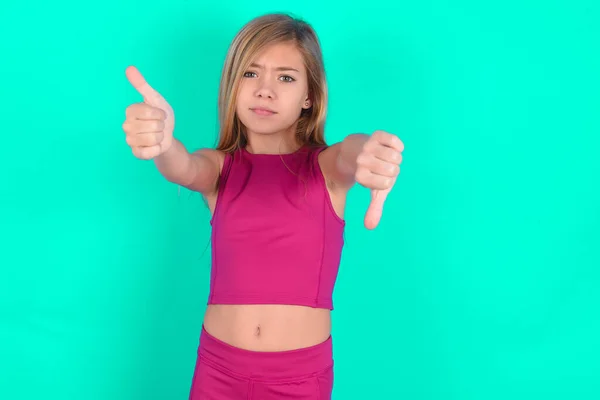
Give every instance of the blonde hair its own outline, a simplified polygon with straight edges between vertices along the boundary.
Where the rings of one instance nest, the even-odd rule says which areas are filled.
[[[218,111],[220,131],[217,149],[226,152],[232,152],[247,145],[245,129],[236,114],[236,101],[242,77],[256,55],[268,45],[284,42],[294,43],[303,56],[308,80],[308,95],[313,105],[308,109],[303,109],[297,124],[296,136],[300,144],[316,146],[325,145],[324,128],[327,109],[327,85],[320,42],[314,29],[306,22],[283,13],[272,13],[255,18],[243,26],[231,42],[223,67],[219,92]]]

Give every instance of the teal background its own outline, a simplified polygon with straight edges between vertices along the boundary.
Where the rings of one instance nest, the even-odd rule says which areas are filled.
[[[331,144],[349,133],[382,129],[398,134],[405,144],[403,168],[377,231],[366,231],[361,223],[370,198],[366,188],[353,188],[347,211],[346,245],[334,299],[335,399],[485,400],[500,399],[600,399],[600,167],[597,156],[600,143],[600,4],[594,0],[546,1],[453,1],[285,2],[115,1],[98,3],[26,1],[0,5],[0,102],[2,134],[0,201],[0,399],[25,399],[187,399],[210,274],[209,213],[200,197],[164,181],[151,163],[133,158],[121,128],[126,106],[141,99],[125,79],[125,67],[134,64],[171,103],[178,117],[176,135],[190,148],[213,146],[217,138],[216,104],[220,70],[230,40],[247,20],[268,11],[290,11],[314,24],[322,41],[331,91],[327,138]]]

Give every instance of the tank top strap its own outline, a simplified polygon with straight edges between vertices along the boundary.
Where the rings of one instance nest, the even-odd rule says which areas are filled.
[[[220,174],[219,185],[224,184],[229,176],[234,159],[234,153],[225,153],[224,160],[221,172]]]
[[[321,152],[330,146],[324,145],[320,145],[322,146],[318,146],[310,148],[309,161],[312,171],[313,176],[316,176],[319,183],[324,183],[324,177],[320,166],[318,157]]]

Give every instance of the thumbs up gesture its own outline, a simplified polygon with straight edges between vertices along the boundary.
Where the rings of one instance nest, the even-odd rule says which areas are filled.
[[[400,170],[400,165],[402,161],[402,153],[404,146],[401,140],[395,135],[382,131],[375,131],[364,144],[357,158],[357,166],[355,177],[357,182],[367,188],[371,189],[371,201],[365,216],[364,224],[367,229],[373,229],[377,227],[382,215],[384,202],[395,183]]]
[[[142,96],[143,102],[132,104],[126,108],[126,118],[122,126],[126,136],[126,141],[135,156],[141,159],[152,159],[165,152],[170,148],[173,142],[174,118],[174,112],[166,100],[148,84],[137,68],[132,66],[127,68],[126,75],[130,83]]]

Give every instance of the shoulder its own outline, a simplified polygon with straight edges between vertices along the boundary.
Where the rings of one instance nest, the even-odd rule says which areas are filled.
[[[337,162],[340,151],[341,143],[336,143],[331,145],[325,145],[315,149],[316,160],[327,186],[332,191],[338,191],[344,188],[336,182],[334,177],[336,176]]]
[[[202,148],[195,151],[193,154],[205,158],[212,162],[215,167],[217,167],[219,172],[222,172],[225,162],[229,153],[220,150],[209,148]]]
[[[227,164],[227,153],[216,149],[206,148],[201,148],[192,152],[192,161],[194,165],[195,177],[192,183],[187,188],[201,193],[209,199],[218,192],[224,169]]]

